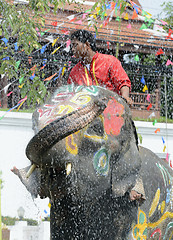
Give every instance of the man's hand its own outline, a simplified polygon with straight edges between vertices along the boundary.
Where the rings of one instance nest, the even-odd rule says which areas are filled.
[[[123,98],[125,98],[128,104],[131,105],[133,104],[133,102],[131,98],[129,96],[129,91],[130,91],[129,87],[125,86],[123,86],[120,90],[120,92]]]
[[[128,104],[131,105],[133,104],[133,100],[129,97],[122,97],[125,98]]]

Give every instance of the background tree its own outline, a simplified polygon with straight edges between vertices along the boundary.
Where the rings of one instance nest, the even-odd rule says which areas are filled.
[[[163,9],[162,13],[164,16],[163,15],[164,20],[168,23],[167,30],[168,28],[168,27],[172,27],[173,25],[173,2],[171,1],[167,2],[164,2],[161,6]]]

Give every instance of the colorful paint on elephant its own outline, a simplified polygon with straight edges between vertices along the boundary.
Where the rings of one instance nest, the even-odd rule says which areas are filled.
[[[44,128],[45,126],[60,117],[73,111],[81,106],[82,107],[90,102],[92,98],[92,95],[95,96],[98,94],[98,88],[95,86],[86,87],[82,86],[79,86],[75,89],[73,85],[68,85],[62,87],[55,92],[50,104],[46,104],[42,106],[44,107],[37,110],[39,114],[39,121],[45,122],[43,123],[45,124],[40,124],[40,129]],[[69,103],[67,105],[62,102],[64,102],[65,101]],[[60,103],[62,103],[63,104],[57,105]]]
[[[97,142],[104,143],[108,140],[108,135],[106,133],[104,128],[103,127],[104,134],[103,132],[103,136],[94,135],[88,134],[87,129],[86,127],[86,131],[84,133],[84,138],[87,138],[93,141],[93,142]],[[101,126],[104,126],[104,119],[103,115],[100,115],[98,118],[100,121]]]
[[[137,224],[134,226],[133,231],[133,236],[135,240],[143,240],[147,239],[147,220],[146,215],[139,207],[138,212],[138,217]]]
[[[138,211],[138,219],[137,223],[133,228],[133,239],[138,240],[149,239],[146,236],[147,231],[150,232],[150,238],[156,239],[171,240],[173,236],[173,220],[171,223],[170,221],[173,217],[172,199],[173,193],[173,178],[166,168],[161,164],[160,163],[156,163],[156,165],[159,169],[161,171],[165,186],[167,191],[165,197],[162,192],[161,194],[161,190],[159,187],[156,191],[149,210],[148,217],[148,222],[147,220],[146,213],[139,208]],[[154,222],[150,222],[150,220],[149,219],[155,214],[159,216],[159,219]],[[168,225],[164,228],[161,226],[166,223],[164,222],[168,222]],[[163,229],[165,229],[165,230],[163,233]],[[162,198],[161,196],[162,193]]]
[[[93,163],[94,168],[96,172],[96,174],[100,175],[101,176],[107,176],[107,175],[109,171],[109,156],[108,151],[104,148],[99,149],[94,156]]]
[[[124,124],[124,118],[122,116],[124,112],[124,106],[116,101],[113,97],[109,100],[108,105],[103,113],[104,115],[104,126],[105,130],[108,135],[119,135],[121,131],[121,129]]]

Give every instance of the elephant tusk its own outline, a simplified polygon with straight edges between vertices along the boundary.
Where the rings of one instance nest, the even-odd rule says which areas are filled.
[[[69,162],[66,166],[66,171],[67,177],[69,175],[72,169],[72,164],[70,163]]]
[[[36,166],[35,164],[32,164],[26,175],[26,178],[29,178],[33,171],[35,170]]]

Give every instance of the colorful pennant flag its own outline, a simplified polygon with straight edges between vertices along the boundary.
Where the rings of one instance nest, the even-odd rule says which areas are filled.
[[[60,49],[61,46],[60,46],[54,50],[51,54],[53,55],[58,49]]]
[[[52,45],[53,47],[55,44],[59,38],[59,37],[55,39],[54,38]]]
[[[134,9],[132,17],[132,19],[134,19],[138,17],[138,15],[135,9]]]
[[[169,64],[173,65],[173,61],[172,63],[168,58],[166,65],[167,66],[171,65]]]
[[[163,25],[167,25],[168,23],[162,20],[159,21],[161,21]]]
[[[42,81],[49,81],[58,73],[56,73],[47,78]]]
[[[142,91],[144,92],[148,90],[148,87],[145,85]]]
[[[130,22],[127,26],[128,29],[131,29],[131,25]]]
[[[141,27],[140,26],[140,30],[147,29],[147,26],[143,23]]]
[[[18,50],[18,46],[17,43],[18,42],[14,43],[15,50],[17,51]]]
[[[126,20],[130,19],[128,17],[128,13],[126,13],[124,17],[125,21]]]
[[[52,22],[51,23],[52,26],[57,26],[58,22],[56,21]]]
[[[23,81],[24,77],[25,76],[22,76],[19,80],[20,85]]]
[[[156,118],[153,122],[153,127],[157,122]]]
[[[145,81],[144,76],[142,76],[141,81],[141,83],[145,85]]]
[[[164,153],[166,149],[166,146],[164,146],[163,151]]]
[[[20,60],[16,62],[15,70],[16,69],[17,70],[19,66],[21,61]]]
[[[5,38],[1,38],[1,39],[5,44],[7,47],[8,40],[4,37]]]
[[[160,128],[157,128],[155,131],[156,135],[159,131],[160,133]]]
[[[165,144],[165,141],[163,137],[162,138],[163,144]]]
[[[163,50],[160,48],[155,55],[157,56],[163,54],[164,54]]]
[[[151,102],[147,108],[148,112],[152,107],[152,105]]]
[[[146,98],[149,103],[150,100],[150,94],[147,94],[147,98]]]
[[[7,96],[9,96],[14,92],[12,91],[8,93]]]
[[[82,20],[80,20],[74,23],[77,24],[81,25],[82,24]]]
[[[173,32],[173,30],[169,29],[168,36],[165,38],[168,39],[173,40],[173,38],[171,36]]]
[[[43,54],[47,46],[47,44],[43,46],[40,50],[41,54]]]
[[[135,61],[139,61],[139,56],[137,54],[134,59]]]

